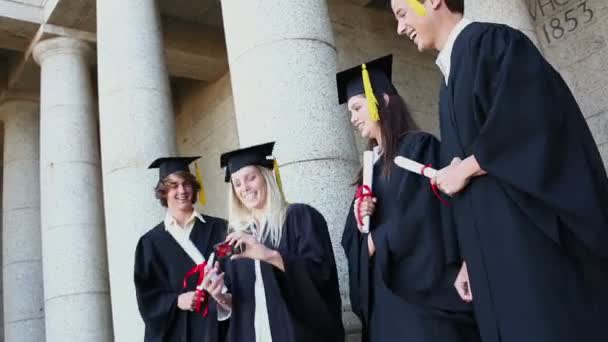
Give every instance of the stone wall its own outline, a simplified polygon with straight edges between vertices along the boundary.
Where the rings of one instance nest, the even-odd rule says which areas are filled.
[[[608,162],[608,65],[606,61],[608,57],[608,3],[604,0],[526,0],[528,12],[534,23],[540,45],[545,55],[552,65],[561,73],[573,92],[587,120],[605,162]]]
[[[206,214],[226,218],[228,214],[227,205],[227,186],[224,182],[224,171],[220,168],[219,157],[222,152],[234,149],[239,147],[229,73],[214,83],[208,84],[197,82],[181,85],[176,93],[176,124],[178,151],[180,156],[201,155],[202,157],[198,162],[200,167],[207,198],[207,206],[197,208]]]

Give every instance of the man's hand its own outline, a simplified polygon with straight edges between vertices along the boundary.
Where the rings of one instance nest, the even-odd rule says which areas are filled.
[[[191,292],[186,292],[178,296],[178,300],[177,304],[180,309],[184,311],[192,311],[195,307],[197,297],[195,291],[189,291]]]

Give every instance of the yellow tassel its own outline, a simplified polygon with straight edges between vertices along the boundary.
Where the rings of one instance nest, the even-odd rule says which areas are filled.
[[[277,160],[275,159],[273,162],[273,170],[275,174],[275,178],[280,192],[284,200],[286,200],[286,198],[283,189],[281,177],[279,169],[279,165]]]
[[[364,93],[368,104],[368,108],[370,113],[370,119],[373,121],[377,121],[380,119],[378,109],[378,102],[373,91],[373,90],[368,70],[367,69],[366,64],[362,64],[362,76],[364,88]]]
[[[415,13],[419,16],[426,16],[426,8],[417,0],[406,0],[406,1],[410,8],[412,8]]]
[[[206,197],[202,178],[200,169],[198,165],[199,164],[195,162],[195,175],[197,180],[200,185],[200,189],[198,199],[201,206],[205,206],[206,204]]]

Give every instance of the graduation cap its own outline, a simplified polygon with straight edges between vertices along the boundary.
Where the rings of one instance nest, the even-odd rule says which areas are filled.
[[[193,157],[163,157],[159,158],[154,161],[149,165],[148,169],[159,169],[159,181],[163,180],[168,176],[176,172],[182,171],[186,172],[190,172],[189,165],[194,161],[200,158],[200,156]],[[199,195],[199,201],[202,205],[206,205],[206,199],[202,179],[198,165],[195,162],[196,176],[197,180],[201,188]]]
[[[345,103],[353,96],[364,94],[367,100],[370,113],[370,118],[375,121],[379,120],[378,103],[375,94],[395,94],[396,90],[392,82],[392,65],[393,55],[388,55],[383,57],[379,58],[343,71],[336,74],[336,78],[338,90],[338,96],[339,104]]]
[[[262,144],[239,149],[224,153],[220,157],[220,165],[222,168],[226,167],[225,182],[230,182],[231,176],[233,173],[244,167],[253,165],[267,168],[273,170],[275,173],[275,177],[280,191],[283,196],[284,197],[278,163],[272,154],[275,142],[270,142]]]
[[[220,157],[220,164],[222,168],[226,167],[225,181],[230,182],[231,174],[246,166],[255,165],[273,169],[274,165],[274,157],[272,157],[272,153],[275,143],[275,141],[263,144],[247,147],[224,153]]]

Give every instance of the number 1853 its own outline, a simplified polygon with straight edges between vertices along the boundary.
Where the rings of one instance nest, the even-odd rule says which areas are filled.
[[[594,12],[587,5],[587,1],[583,1],[574,7],[564,12],[558,17],[553,18],[542,26],[545,37],[548,43],[551,44],[553,40],[557,40],[563,38],[566,33],[576,30],[580,25],[590,23],[594,17]]]

